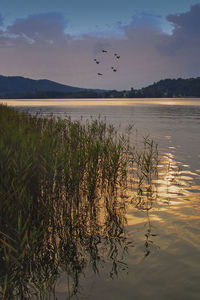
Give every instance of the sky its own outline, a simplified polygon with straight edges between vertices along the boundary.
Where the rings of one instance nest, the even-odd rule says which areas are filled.
[[[124,90],[132,88],[141,88],[165,78],[187,78],[200,76],[200,1],[192,0],[100,0],[33,0],[0,0],[0,74],[7,76],[22,76],[37,79],[44,78],[69,85],[87,88],[94,88]]]

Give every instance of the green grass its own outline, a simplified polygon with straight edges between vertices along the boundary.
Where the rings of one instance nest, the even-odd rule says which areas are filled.
[[[20,113],[1,104],[0,109],[0,259],[0,292],[3,299],[43,299],[45,292],[53,290],[57,278],[61,271],[65,271],[69,276],[71,284],[69,288],[71,294],[78,292],[79,278],[88,264],[92,267],[93,271],[98,273],[98,265],[105,254],[105,248],[112,263],[110,276],[117,275],[119,269],[124,267],[118,256],[123,256],[127,249],[127,243],[124,228],[126,222],[125,195],[131,177],[138,181],[138,194],[141,198],[141,191],[150,187],[152,174],[156,173],[157,151],[152,141],[146,137],[142,151],[129,144],[129,136],[118,135],[114,127],[100,120],[83,123],[79,122],[73,122],[68,118],[64,120],[30,115],[26,113]]]

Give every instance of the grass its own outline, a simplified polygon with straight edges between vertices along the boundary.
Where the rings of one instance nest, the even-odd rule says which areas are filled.
[[[48,291],[53,291],[58,277],[61,271],[65,271],[70,279],[69,296],[78,293],[79,279],[85,268],[90,265],[95,273],[98,273],[99,264],[105,257],[105,251],[112,264],[110,276],[118,275],[119,270],[125,267],[121,260],[127,250],[128,243],[125,235],[124,226],[126,222],[126,191],[130,181],[130,177],[138,183],[137,193],[140,198],[138,205],[145,206],[141,201],[142,190],[148,192],[150,188],[152,174],[156,173],[157,151],[152,141],[148,137],[144,141],[144,148],[140,151],[130,145],[128,136],[117,134],[115,128],[100,120],[83,123],[78,121],[73,122],[68,118],[64,120],[39,116],[32,116],[26,113],[20,113],[1,104],[0,109],[0,244],[0,292],[3,299],[43,299]]]

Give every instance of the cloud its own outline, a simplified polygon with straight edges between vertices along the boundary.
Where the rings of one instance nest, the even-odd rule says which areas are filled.
[[[191,10],[185,13],[169,15],[167,16],[167,20],[173,24],[174,28],[173,35],[178,36],[189,36],[191,35],[196,37],[196,36],[200,37],[200,4],[198,4],[191,6]]]
[[[0,28],[3,24],[3,18],[0,14]]]
[[[0,45],[1,73],[7,75],[20,75],[35,78],[46,78],[67,84],[83,87],[94,88],[121,89],[127,89],[133,87],[142,87],[160,79],[182,77],[194,77],[199,76],[200,64],[200,5],[194,5],[187,13],[168,15],[167,19],[172,25],[174,29],[171,35],[162,32],[161,25],[161,16],[142,13],[133,16],[132,20],[127,26],[117,23],[121,34],[98,36],[94,34],[83,35],[79,38],[71,36],[67,33],[67,28],[68,24],[61,13],[52,13],[31,15],[24,19],[18,19],[10,26],[4,32],[0,32]],[[114,56],[115,51],[120,54],[120,60],[116,60]],[[100,62],[99,66],[94,62],[94,58],[98,58]],[[109,53],[103,54],[100,50],[105,48]],[[117,67],[117,71],[115,74],[112,70],[111,66]],[[97,75],[98,71],[104,74],[100,79]],[[3,21],[0,16],[0,26]]]
[[[125,31],[128,36],[130,32],[136,30],[144,30],[148,29],[157,30],[161,31],[161,16],[157,15],[155,15],[143,12],[144,13],[140,13],[133,16],[132,20],[129,25],[124,26],[124,31]]]
[[[65,32],[65,30],[67,26],[67,21],[66,21],[61,13],[57,13],[53,12],[54,13],[38,14],[34,14],[29,16],[25,19],[17,19],[12,26],[8,26],[7,30],[8,34],[17,36],[18,37],[23,37],[21,38],[28,37],[26,38],[33,41],[57,41],[65,38],[66,37]]]
[[[174,29],[171,35],[166,37],[163,40],[163,48],[161,45],[160,49],[166,54],[171,55],[177,55],[185,53],[188,57],[191,52],[187,53],[188,50],[194,52],[195,48],[199,50],[200,42],[200,3],[191,7],[190,11],[185,13],[169,15],[167,16],[167,20],[171,23]]]
[[[166,58],[170,65],[173,65],[172,69],[174,70],[176,67],[176,74],[179,69],[180,77],[192,77],[199,76],[200,64],[200,55],[199,57],[200,49],[200,4],[196,4],[198,5],[191,6],[190,10],[187,12],[179,14],[168,15],[167,20],[171,23],[174,28],[171,35],[167,35],[163,36],[157,46],[158,51],[162,56]]]
[[[10,39],[7,35],[6,31],[5,31],[2,29],[0,29],[0,48],[4,46],[5,45],[13,44],[12,43],[12,39]],[[4,23],[3,22],[3,18],[0,14],[0,28],[3,27]]]

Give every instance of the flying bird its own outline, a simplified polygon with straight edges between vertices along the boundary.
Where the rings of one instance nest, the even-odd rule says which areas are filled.
[[[113,72],[117,72],[119,70],[115,69],[117,68],[111,65],[110,68],[110,70],[111,68]],[[121,56],[117,53],[114,53],[114,57],[117,59],[121,58],[119,57]],[[101,52],[104,53],[108,53],[108,50],[102,49],[101,48]],[[97,64],[101,63],[98,59],[94,58],[96,59],[93,59],[96,63]],[[97,73],[98,76],[103,76],[103,74],[101,73]],[[101,62],[104,63],[104,61]]]
[[[118,60],[120,58],[120,54],[119,56],[116,52],[114,55]]]
[[[96,59],[93,60],[97,63],[95,64],[99,64],[101,62]]]
[[[114,53],[114,55],[117,59],[121,58],[119,57],[121,56],[116,53]]]

